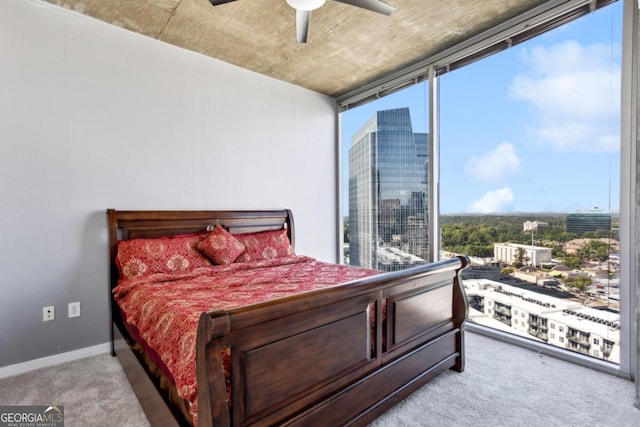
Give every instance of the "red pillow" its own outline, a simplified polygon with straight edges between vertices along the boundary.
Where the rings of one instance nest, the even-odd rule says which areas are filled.
[[[216,264],[232,264],[245,249],[245,246],[237,239],[220,225],[216,225],[215,229],[208,234],[205,238],[198,243],[197,249],[206,255],[210,260]]]
[[[255,233],[238,234],[234,235],[246,248],[244,252],[236,259],[236,262],[247,262],[278,258],[283,257],[294,256],[295,254],[287,235],[287,229],[270,231]]]
[[[205,234],[197,233],[167,237],[148,239],[136,239],[119,241],[116,262],[121,278],[127,279],[133,277],[157,273],[169,273],[179,271],[189,271],[199,267],[211,267],[210,261],[197,250],[196,246]]]

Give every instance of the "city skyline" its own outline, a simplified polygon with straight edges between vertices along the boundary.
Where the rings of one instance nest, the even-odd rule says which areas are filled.
[[[517,46],[440,77],[440,171],[440,214],[532,212],[577,212],[597,207],[605,212],[619,211],[620,173],[620,52],[622,5],[618,2]],[[342,113],[343,177],[348,176],[348,151],[353,134],[375,111],[404,107],[410,108],[414,132],[428,132],[428,83],[422,83],[363,106]],[[343,213],[348,215],[348,189],[344,181]]]

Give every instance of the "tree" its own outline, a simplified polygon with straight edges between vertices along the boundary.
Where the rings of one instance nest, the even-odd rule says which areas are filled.
[[[485,246],[474,244],[464,245],[464,249],[462,252],[470,256],[481,257],[491,257],[493,254],[493,246]]]
[[[571,288],[572,288],[584,296],[585,301],[588,297],[588,291],[592,285],[593,281],[590,277],[584,276],[574,277],[565,279],[565,284]]]
[[[514,263],[513,261],[512,265],[517,268],[518,268],[522,267],[527,259],[526,257],[526,253],[524,249],[519,247],[516,251]]]
[[[560,244],[551,244],[552,254],[552,256],[557,257],[561,257],[565,255],[564,249],[562,245]]]
[[[605,261],[608,259],[610,250],[608,243],[598,240],[589,240],[581,247],[579,253],[581,258],[585,260],[590,260]]]
[[[574,269],[578,269],[580,266],[581,262],[579,257],[575,256],[568,256],[564,258],[563,259],[563,264],[570,268]]]
[[[509,276],[514,272],[513,268],[509,267],[505,267],[500,270],[501,277],[502,276]]]

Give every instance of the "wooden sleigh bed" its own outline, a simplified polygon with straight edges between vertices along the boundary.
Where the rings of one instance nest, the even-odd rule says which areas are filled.
[[[314,426],[366,425],[446,369],[464,370],[464,325],[468,308],[459,274],[469,261],[463,256],[397,272],[375,274],[326,287],[251,304],[228,308],[212,307],[197,313],[194,362],[197,387],[197,423],[198,427],[265,425]],[[250,211],[117,211],[110,208],[107,212],[109,236],[112,354],[118,357],[150,423],[159,426],[194,424],[172,387],[172,375],[164,373],[144,354],[145,346],[135,344],[140,338],[125,318],[113,291],[124,278],[122,259],[118,257],[119,245],[140,240],[207,232],[220,224],[234,237],[284,230],[292,249],[295,242],[293,217],[289,210]],[[223,368],[225,351],[228,357],[228,372]]]

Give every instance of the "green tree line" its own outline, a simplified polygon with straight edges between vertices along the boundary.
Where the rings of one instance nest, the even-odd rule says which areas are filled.
[[[444,215],[440,217],[441,233],[441,248],[447,251],[481,257],[492,257],[494,252],[493,243],[513,243],[530,245],[532,241],[531,231],[524,231],[523,226],[526,221],[536,221],[548,224],[534,230],[533,235],[535,245],[551,248],[554,256],[563,256],[563,244],[575,238],[598,238],[607,237],[618,238],[606,230],[587,232],[580,235],[566,232],[566,218],[564,214],[543,214],[527,215],[512,214],[508,215]],[[607,245],[600,242],[594,241],[585,246],[590,255],[584,254],[584,258],[598,258],[591,255],[608,256]]]

